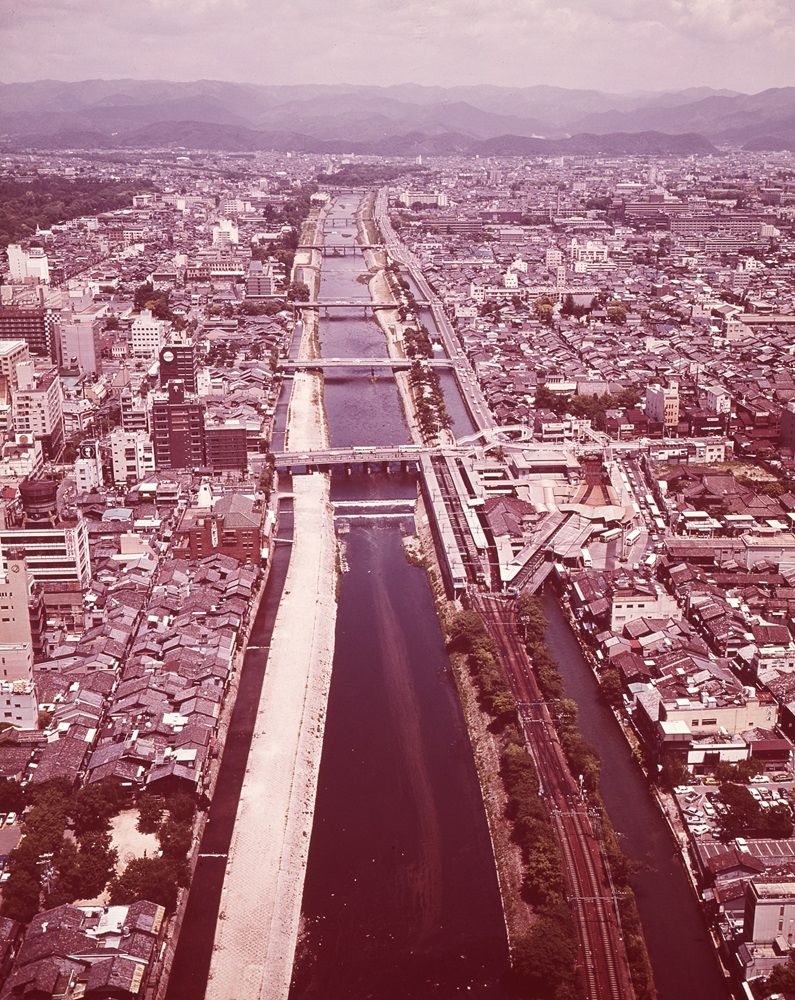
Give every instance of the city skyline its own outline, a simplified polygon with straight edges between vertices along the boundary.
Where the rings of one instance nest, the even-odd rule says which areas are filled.
[[[3,83],[42,79],[151,78],[174,80],[213,79],[266,84],[399,84],[407,81],[427,85],[452,86],[475,83],[519,87],[541,84],[615,92],[656,91],[708,86],[751,93],[792,84],[790,57],[795,39],[795,11],[782,0],[764,0],[751,6],[736,0],[615,0],[598,4],[589,0],[543,3],[538,0],[506,0],[487,6],[468,0],[444,0],[428,5],[409,0],[387,5],[383,0],[354,0],[342,13],[311,0],[288,4],[280,0],[268,5],[267,19],[254,0],[145,0],[141,3],[124,0],[100,9],[84,0],[34,0],[24,5],[3,0],[0,33],[5,53]]]

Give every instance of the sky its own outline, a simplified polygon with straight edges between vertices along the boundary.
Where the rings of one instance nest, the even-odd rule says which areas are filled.
[[[519,86],[542,84],[615,91],[662,90],[702,85],[751,92],[795,83],[795,0],[0,0],[0,80],[6,83],[39,79],[133,78],[187,80],[207,78],[251,83],[488,84]]]

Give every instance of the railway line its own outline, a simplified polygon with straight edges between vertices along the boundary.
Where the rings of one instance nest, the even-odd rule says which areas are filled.
[[[582,978],[587,1000],[635,1000],[615,897],[603,852],[578,784],[571,773],[556,732],[549,706],[543,699],[526,652],[517,632],[514,602],[499,595],[472,592],[472,601],[496,643],[501,660],[519,707],[519,719],[528,749],[533,758],[561,848],[566,889],[578,933]]]

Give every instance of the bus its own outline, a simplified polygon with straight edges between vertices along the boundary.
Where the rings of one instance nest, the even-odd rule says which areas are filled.
[[[641,529],[636,527],[627,533],[626,538],[626,544],[631,545],[637,541],[641,534]]]
[[[655,525],[660,532],[664,532],[666,530],[666,526],[664,521],[661,516],[656,516],[654,520]]]
[[[583,566],[588,567],[592,566],[592,559],[588,549],[583,547],[581,550],[581,555]]]
[[[621,528],[616,528],[607,531],[603,533],[601,537],[603,541],[611,541],[620,537],[621,533]]]

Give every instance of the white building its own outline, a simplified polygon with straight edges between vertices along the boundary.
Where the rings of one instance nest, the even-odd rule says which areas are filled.
[[[213,245],[220,246],[238,245],[239,241],[239,233],[237,225],[231,219],[220,219],[218,223],[213,226],[212,235],[212,239]]]
[[[5,379],[6,383],[13,391],[18,385],[16,366],[20,363],[30,360],[30,354],[27,342],[23,340],[0,340],[0,376]]]
[[[25,554],[28,569],[34,581],[43,584],[76,584],[83,591],[90,585],[91,573],[87,524],[81,517],[75,523],[54,527],[39,525],[22,528],[0,527],[0,555],[4,560],[11,549],[22,549]]]
[[[49,284],[50,280],[48,260],[46,253],[42,248],[34,247],[26,251],[19,244],[8,244],[7,255],[9,267],[9,276],[12,284],[38,283]]]
[[[117,427],[110,436],[113,476],[115,484],[125,485],[139,481],[155,469],[154,447],[148,434],[143,430],[126,430]]]
[[[677,382],[671,382],[668,387],[663,387],[658,384],[652,384],[646,387],[645,408],[645,414],[650,421],[661,423],[666,427],[677,427],[679,420],[679,395]]]
[[[55,368],[37,372],[31,360],[17,364],[18,387],[12,399],[12,419],[16,433],[20,435],[30,435],[41,441],[45,458],[56,458],[63,446],[64,436],[63,398],[62,387]]]
[[[144,309],[131,325],[131,350],[132,356],[145,360],[154,361],[158,358],[160,350],[165,345],[170,324],[166,321],[157,319],[150,310]]]

